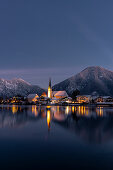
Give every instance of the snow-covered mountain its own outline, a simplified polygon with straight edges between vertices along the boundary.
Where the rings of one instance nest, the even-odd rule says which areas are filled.
[[[10,97],[18,95],[25,96],[26,96],[31,93],[36,93],[40,95],[43,91],[44,93],[44,89],[43,89],[38,86],[36,86],[32,85],[25,81],[21,79],[16,79],[10,80],[0,79],[0,96],[6,97]]]
[[[75,89],[79,89],[80,90],[80,94],[90,94],[94,92],[96,92],[100,95],[108,95],[113,96],[113,72],[98,66],[94,66],[92,67],[88,67],[79,73],[74,76],[59,83],[53,86],[53,90],[66,90],[68,94],[71,94]]]

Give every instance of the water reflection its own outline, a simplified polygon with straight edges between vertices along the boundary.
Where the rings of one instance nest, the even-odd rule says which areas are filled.
[[[103,115],[103,107],[97,107],[96,112],[98,116],[102,117]]]
[[[32,105],[32,112],[35,116],[36,118],[38,116],[38,112],[37,107],[36,105]]]
[[[6,127],[13,127],[13,128],[21,126],[25,126],[25,124],[29,122],[34,123],[32,122],[37,122],[42,119],[47,121],[47,127],[50,131],[53,128],[51,124],[52,121],[55,126],[58,126],[62,128],[64,128],[72,133],[76,133],[74,134],[80,139],[91,143],[92,142],[99,143],[106,142],[113,139],[113,108],[105,107],[97,107],[77,106],[51,106],[53,107],[46,106],[48,107],[44,106],[43,107],[34,105],[30,106],[12,105],[1,105],[0,108],[0,126],[1,128]]]
[[[51,115],[50,109],[48,109],[47,112],[47,121],[48,129],[50,129],[50,127]]]
[[[18,112],[18,106],[16,105],[12,105],[12,113],[14,114]],[[9,110],[9,107],[6,108]]]

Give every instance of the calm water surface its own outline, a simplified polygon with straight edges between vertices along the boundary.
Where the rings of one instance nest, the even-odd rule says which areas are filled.
[[[18,106],[14,105],[12,106],[0,106],[0,165],[1,169],[87,169],[113,169],[113,108],[104,107],[84,107],[86,106],[71,107],[67,106],[63,107],[55,106],[49,107],[27,106]]]

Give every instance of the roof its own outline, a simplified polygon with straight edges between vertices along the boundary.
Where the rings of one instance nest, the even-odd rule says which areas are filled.
[[[44,99],[51,99],[48,97],[44,97]]]
[[[72,100],[71,96],[70,98],[69,96],[68,99]]]
[[[94,100],[100,97],[98,96],[92,96],[93,101]]]
[[[36,96],[39,97],[38,94],[30,94],[26,97],[29,98],[35,98]]]
[[[60,100],[55,97],[53,97],[52,100]]]
[[[111,96],[99,96],[96,98],[101,98],[105,99],[112,98]]]
[[[91,95],[78,95],[75,97],[91,97]]]
[[[111,98],[113,97],[109,96],[102,96],[102,98],[106,99]]]
[[[44,92],[43,91],[42,96],[47,96],[46,92]]]
[[[66,96],[67,98],[68,95],[66,91],[53,91],[53,95],[56,96],[64,96],[65,97]]]

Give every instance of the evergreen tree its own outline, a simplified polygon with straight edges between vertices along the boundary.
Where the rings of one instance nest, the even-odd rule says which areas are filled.
[[[71,96],[73,100],[76,100],[76,96],[80,94],[80,92],[77,88],[76,90],[74,90]]]

